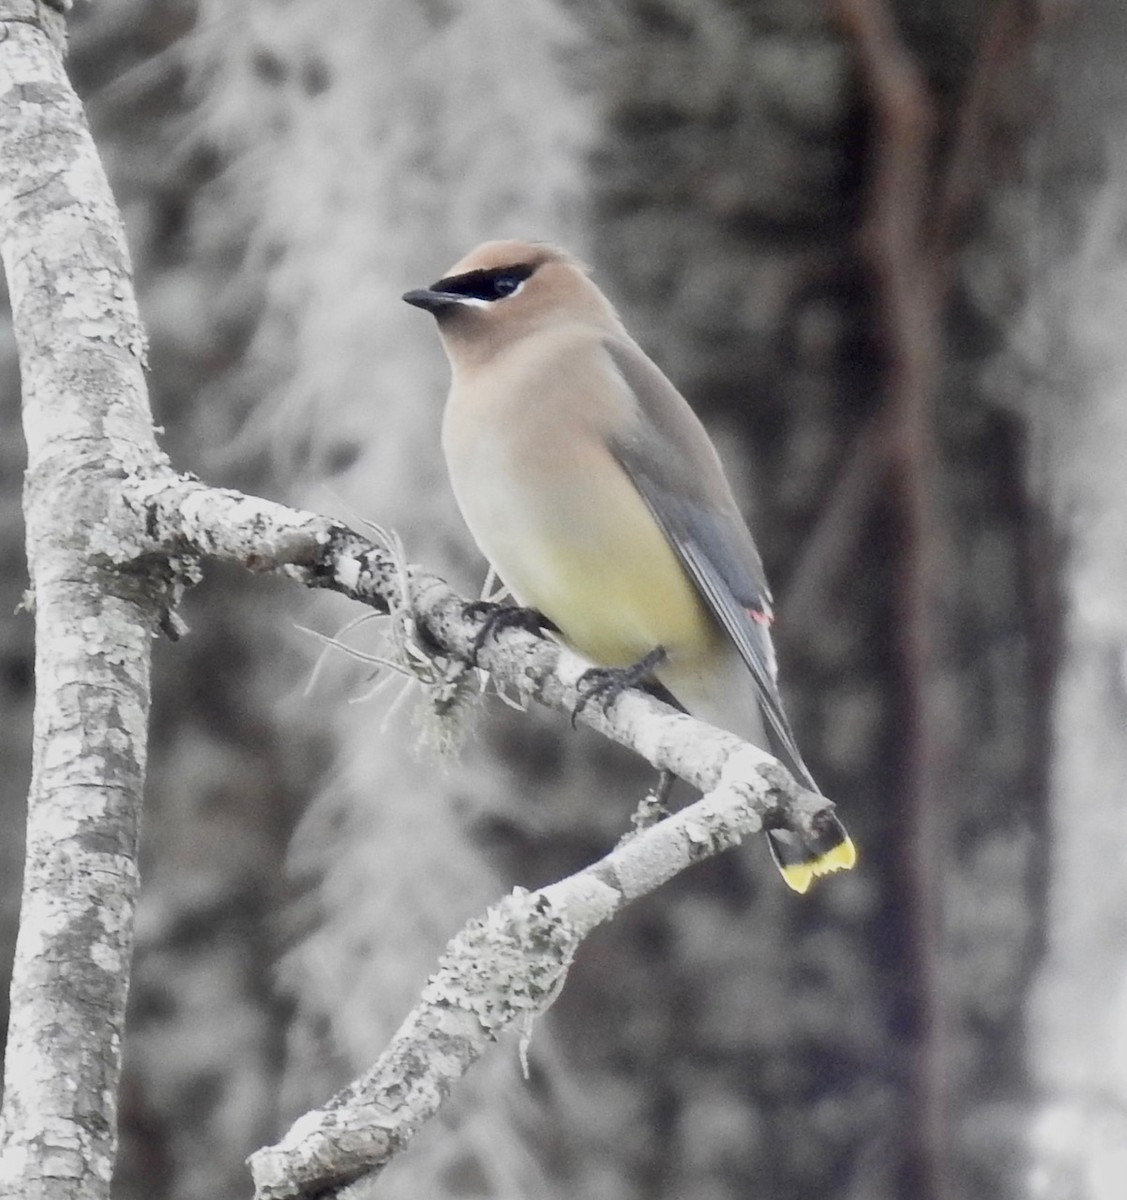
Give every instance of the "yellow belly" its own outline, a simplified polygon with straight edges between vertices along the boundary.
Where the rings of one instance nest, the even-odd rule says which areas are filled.
[[[674,552],[631,481],[616,463],[599,471],[572,470],[564,474],[545,469],[533,480],[495,469],[500,463],[479,460],[452,475],[459,503],[474,538],[518,601],[544,613],[574,648],[600,666],[623,666],[635,662],[660,644],[672,658],[705,654],[714,646],[720,633]]]
[[[657,646],[663,646],[672,658],[705,654],[714,641],[714,626],[697,593],[659,529],[651,522],[647,509],[645,526],[633,525],[630,530],[601,528],[552,531],[518,561],[495,564],[520,600],[538,609],[556,624],[567,641],[584,656],[603,666],[624,666],[637,661]]]

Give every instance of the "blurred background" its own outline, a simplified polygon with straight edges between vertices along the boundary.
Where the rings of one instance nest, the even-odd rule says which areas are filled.
[[[859,867],[800,898],[785,891],[760,843],[698,866],[591,938],[534,1041],[528,1082],[508,1041],[472,1070],[445,1111],[379,1179],[377,1197],[628,1200],[1083,1200],[1121,1196],[1127,1129],[1127,62],[1127,7],[1109,0],[102,0],[74,12],[70,64],[125,217],[151,346],[153,406],[173,463],[208,480],[397,530],[409,557],[476,596],[485,574],[449,496],[437,440],[447,373],[431,322],[398,301],[487,237],[528,236],[557,241],[588,261],[634,333],[707,420],[756,533],[775,589],[784,690],[807,760],[859,843]],[[313,677],[321,646],[298,626],[334,633],[358,613],[342,600],[212,567],[185,607],[191,635],[160,647],[116,1195],[121,1200],[249,1198],[245,1156],[372,1061],[406,1013],[448,937],[514,884],[538,885],[584,865],[614,844],[650,775],[556,713],[514,714],[494,699],[480,705],[457,758],[419,747],[420,719],[341,653]],[[7,974],[17,920],[32,689],[31,619],[0,617],[0,974]],[[8,321],[0,317],[0,613],[12,614],[24,586],[17,361]]]

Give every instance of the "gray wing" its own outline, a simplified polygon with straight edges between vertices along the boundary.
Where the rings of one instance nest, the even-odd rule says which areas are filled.
[[[817,790],[798,750],[778,692],[775,655],[768,628],[771,617],[771,598],[760,558],[723,473],[717,453],[694,412],[659,369],[632,342],[610,337],[603,340],[605,349],[636,400],[640,419],[612,438],[611,447],[642,496],[713,614],[734,644],[753,677],[772,750],[806,787]]]

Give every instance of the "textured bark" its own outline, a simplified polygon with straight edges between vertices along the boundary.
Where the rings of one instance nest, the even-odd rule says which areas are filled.
[[[0,242],[21,358],[28,465],[25,506],[28,554],[37,627],[35,729],[22,914],[14,968],[0,1159],[0,1194],[23,1200],[108,1197],[116,1144],[117,1098],[137,881],[136,848],[146,753],[151,640],[156,612],[146,575],[109,569],[97,535],[121,479],[157,460],[143,377],[144,340],[130,284],[129,266],[119,219],[81,110],[61,67],[61,23],[41,6],[20,2],[0,5]]]

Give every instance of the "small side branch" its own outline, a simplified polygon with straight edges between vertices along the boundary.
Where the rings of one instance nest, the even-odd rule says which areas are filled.
[[[765,776],[766,755],[737,743],[720,768],[717,787],[689,808],[635,835],[588,869],[533,893],[518,890],[469,925],[449,944],[422,997],[371,1070],[320,1108],[303,1116],[277,1145],[256,1152],[250,1160],[258,1200],[331,1200],[356,1179],[378,1173],[437,1109],[462,1074],[507,1029],[529,1036],[532,1021],[553,1003],[581,940],[629,901],[652,890],[689,865],[729,847],[761,827],[762,816],[781,796]]]

